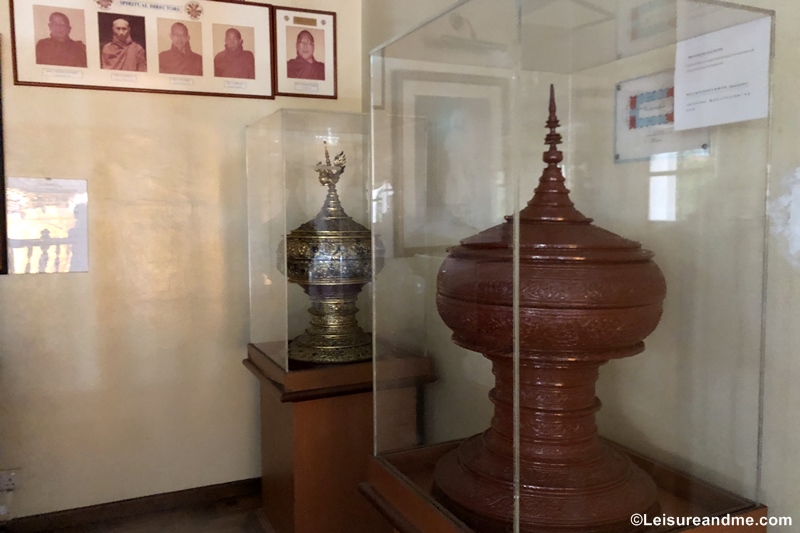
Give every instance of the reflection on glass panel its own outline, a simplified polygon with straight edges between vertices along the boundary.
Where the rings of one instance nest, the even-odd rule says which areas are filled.
[[[375,224],[382,222],[384,217],[388,215],[391,207],[392,198],[394,194],[393,188],[391,183],[386,182],[372,190],[372,200],[373,204],[372,211],[372,223]]]
[[[665,172],[674,172],[677,168],[678,153],[674,152],[664,153],[651,156],[650,161],[650,173]]]
[[[650,177],[649,202],[649,220],[654,221],[676,221],[676,175],[654,175]]]
[[[86,180],[76,180],[33,178],[15,178],[8,178],[7,191],[8,238],[9,258],[9,273],[55,273],[88,271],[88,206],[87,184]]]
[[[542,0],[534,1],[528,0],[521,3],[521,16],[523,24],[532,24],[560,28],[566,30],[575,30],[613,19],[613,14],[601,6],[579,0],[567,0],[559,2],[552,0]]]
[[[392,73],[393,85],[398,89],[392,104],[392,115],[418,117],[423,121],[412,124],[419,129],[407,127],[395,141],[403,160],[403,180],[395,186],[395,194],[399,195],[404,214],[402,228],[396,228],[400,239],[395,245],[402,254],[444,249],[455,244],[462,238],[492,225],[505,214],[504,169],[502,138],[507,118],[505,108],[508,98],[508,80],[504,77],[461,75],[429,72],[409,74],[405,69]],[[485,128],[478,130],[471,124],[484,124]],[[478,198],[492,201],[476,202]]]

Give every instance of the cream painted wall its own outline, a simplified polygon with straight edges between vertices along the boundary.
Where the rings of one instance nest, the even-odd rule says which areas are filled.
[[[284,4],[338,12],[339,100],[282,98],[272,101],[13,86],[8,0],[0,4],[6,172],[8,176],[88,179],[90,263],[89,274],[8,275],[0,283],[0,408],[0,467],[21,469],[11,511],[18,517],[260,476],[257,381],[241,364],[248,339],[248,289],[244,127],[282,107],[356,111],[361,109],[361,1],[290,0]]]
[[[771,516],[792,516],[795,527],[773,528],[769,531],[796,531],[800,520],[800,500],[797,487],[800,483],[800,414],[796,407],[800,402],[800,360],[796,347],[800,345],[800,331],[797,318],[800,314],[800,203],[800,101],[797,97],[797,73],[800,62],[800,4],[794,0],[734,0],[733,3],[777,11],[773,78],[771,138],[771,166],[769,180],[769,225],[767,275],[763,438],[760,500],[769,505]],[[364,0],[363,5],[364,41],[365,51],[396,36],[456,2],[446,0],[416,0],[399,3],[388,0]],[[364,103],[368,105],[369,83],[365,76]]]

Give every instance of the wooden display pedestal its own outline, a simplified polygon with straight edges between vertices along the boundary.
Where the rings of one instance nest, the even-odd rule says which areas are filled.
[[[395,528],[395,533],[476,533],[435,501],[431,495],[434,465],[446,453],[458,446],[461,441],[456,441],[373,457],[369,466],[368,481],[360,485],[360,490]],[[641,468],[657,482],[661,515],[680,517],[707,517],[731,515],[737,517],[753,517],[755,523],[767,515],[767,508],[661,464],[655,462],[629,450],[619,447]],[[690,531],[698,533],[767,533],[767,526],[709,526],[691,527],[650,527],[645,533],[661,533],[683,531]]]
[[[358,492],[358,484],[365,480],[369,460],[373,455],[373,381],[372,362],[325,366],[287,372],[267,356],[274,343],[248,344],[248,358],[242,363],[260,379],[263,507],[259,511],[259,521],[263,530],[270,533],[380,533],[393,531],[380,515]],[[416,420],[416,385],[434,380],[429,358],[409,358],[397,362],[398,380],[391,389],[381,391],[382,400],[396,402],[398,440],[412,446],[417,439]]]

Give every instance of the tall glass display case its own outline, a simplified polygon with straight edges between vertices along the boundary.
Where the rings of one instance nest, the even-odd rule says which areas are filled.
[[[349,533],[359,530],[390,533],[391,529],[358,493],[357,485],[365,478],[368,458],[373,446],[373,377],[369,282],[372,278],[371,241],[368,216],[369,127],[367,115],[281,110],[246,128],[250,262],[250,341],[245,365],[260,381],[262,493],[263,505],[258,514],[263,530],[279,533]],[[399,408],[414,411],[414,389],[402,391],[412,399]]]
[[[385,249],[384,262],[371,287],[375,343],[375,447],[370,480],[361,489],[401,531],[621,532],[717,525],[728,514],[758,521],[767,512],[759,500],[766,188],[769,163],[769,100],[774,12],[709,0],[468,0],[371,52],[373,234]],[[430,358],[437,378],[419,393],[419,430],[413,446],[394,437],[396,402],[389,396],[402,353]]]

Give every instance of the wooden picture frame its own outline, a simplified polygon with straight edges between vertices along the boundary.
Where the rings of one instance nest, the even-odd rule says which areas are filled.
[[[392,152],[398,158],[394,162],[396,181],[394,190],[395,212],[393,226],[393,244],[395,257],[400,257],[443,252],[461,239],[498,223],[506,213],[504,206],[474,200],[494,197],[493,189],[503,186],[505,163],[502,144],[509,127],[508,109],[510,98],[510,84],[507,78],[480,75],[396,70],[391,73],[391,90]],[[474,129],[474,124],[484,124],[484,129]]]
[[[11,0],[14,82],[23,85],[273,99],[272,5],[226,0],[159,0],[155,2],[135,0]]]
[[[336,13],[332,12],[274,6],[274,25],[275,47],[274,76],[277,95],[316,98],[337,99],[337,60]]]
[[[4,274],[8,274],[8,256],[7,223],[6,192],[5,167],[4,140],[3,106],[2,99],[2,83],[0,80],[0,201],[2,201],[2,210],[0,210],[0,230],[2,237],[0,240],[0,275]]]

